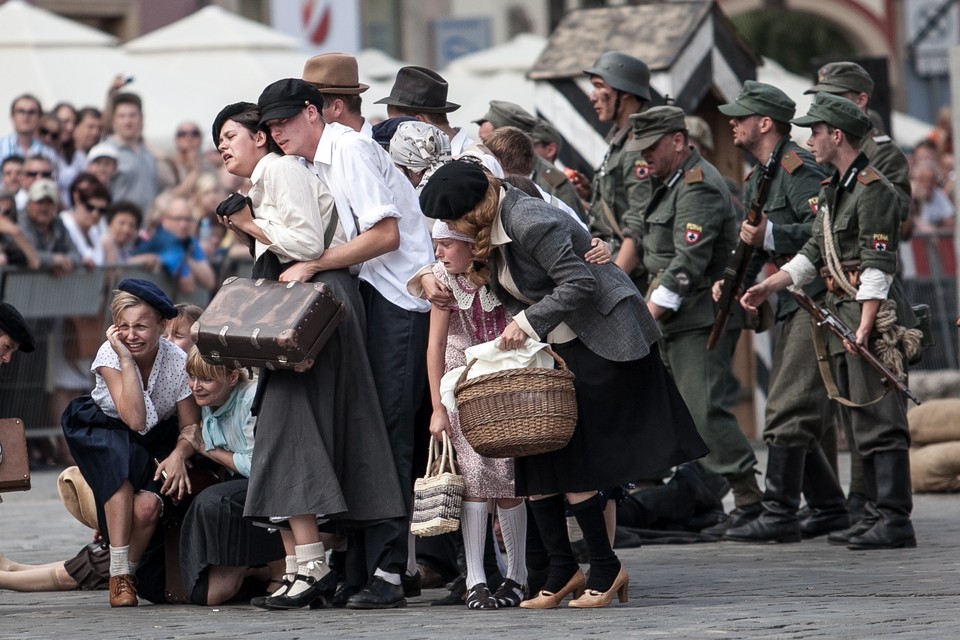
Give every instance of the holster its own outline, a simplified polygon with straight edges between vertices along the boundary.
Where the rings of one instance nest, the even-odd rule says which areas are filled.
[[[841,262],[841,268],[848,281],[853,287],[858,288],[860,283],[860,260],[848,260]],[[836,283],[833,276],[827,267],[820,268],[820,274],[825,282],[828,291],[839,298],[843,298],[846,294],[842,288]]]

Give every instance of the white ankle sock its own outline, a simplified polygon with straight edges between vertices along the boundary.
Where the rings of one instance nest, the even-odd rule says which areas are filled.
[[[487,516],[487,502],[463,501],[461,528],[464,544],[465,556],[467,568],[466,588],[470,589],[477,584],[486,582],[483,560],[486,538]]]
[[[395,573],[390,573],[383,570],[377,567],[373,575],[382,579],[392,585],[397,586],[401,584],[401,578],[399,574]]]
[[[497,507],[501,532],[506,550],[508,565],[506,577],[522,585],[526,584],[527,574],[525,551],[527,520],[527,516],[525,504],[521,503],[517,506],[510,508]]]
[[[330,571],[327,565],[324,547],[321,542],[295,546],[296,574],[312,577],[317,580],[323,579]],[[310,588],[309,584],[301,580],[295,582],[284,595],[295,596]]]
[[[119,547],[110,545],[110,576],[126,575],[131,573],[129,559],[128,555],[129,551],[129,545]]]

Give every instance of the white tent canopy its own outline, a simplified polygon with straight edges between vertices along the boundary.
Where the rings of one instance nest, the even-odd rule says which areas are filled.
[[[204,130],[224,104],[244,100],[254,101],[267,84],[283,77],[299,77],[309,53],[300,48],[296,39],[212,4],[174,23],[118,47],[114,37],[18,0],[9,0],[0,7],[0,68],[4,69],[4,82],[0,84],[0,109],[25,91],[36,95],[47,109],[63,99],[79,106],[101,106],[112,78],[119,73],[130,73],[136,80],[128,87],[144,99],[145,135],[151,145],[162,150],[171,150],[177,123],[194,119]],[[460,58],[441,73],[450,84],[448,99],[463,106],[451,115],[451,123],[477,131],[469,122],[484,115],[491,99],[507,99],[533,112],[535,83],[526,79],[526,73],[547,42],[537,35],[523,34],[506,43]],[[386,106],[372,103],[389,94],[397,70],[406,64],[375,49],[357,53],[361,81],[372,87],[363,94],[365,114],[372,119],[386,118]],[[798,112],[805,110],[810,98],[802,94],[809,81],[788,73],[769,59],[759,70],[760,80],[782,87],[798,104]],[[912,145],[927,135],[929,125],[897,112],[893,118],[893,134],[902,145]],[[9,124],[0,124],[0,136],[9,132]]]

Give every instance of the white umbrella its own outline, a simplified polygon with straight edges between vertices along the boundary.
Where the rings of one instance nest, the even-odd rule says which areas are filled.
[[[181,120],[196,120],[206,130],[218,111],[227,104],[243,100],[255,102],[264,87],[276,80],[288,77],[300,77],[307,54],[292,37],[212,4],[178,21],[127,43],[122,47],[132,60],[148,72],[148,81],[139,85],[145,101],[145,135],[156,145],[171,146],[176,125]],[[155,110],[152,103],[174,98],[175,109]],[[170,81],[154,82],[153,78],[167,77]],[[205,144],[213,144],[204,135]]]
[[[50,109],[58,101],[68,101],[78,106],[103,106],[108,85],[116,73],[129,70],[124,54],[116,48],[116,38],[94,29],[18,0],[10,0],[0,7],[0,67],[3,71],[3,81],[0,85],[0,109],[5,109],[19,94],[28,93],[35,95],[46,109]],[[11,128],[8,120],[0,124],[0,132],[9,133]]]

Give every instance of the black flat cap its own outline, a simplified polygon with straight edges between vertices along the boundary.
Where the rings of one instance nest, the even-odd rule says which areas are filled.
[[[164,319],[172,319],[178,317],[178,310],[164,291],[156,284],[147,280],[130,278],[122,280],[118,285],[116,289],[132,294],[159,312]]]
[[[485,196],[488,186],[487,174],[476,163],[461,161],[454,161],[441,166],[433,175],[420,194],[421,209],[427,217],[445,220],[456,220],[474,208]]]
[[[17,309],[8,303],[4,302],[0,302],[0,330],[17,343],[20,351],[26,353],[33,352],[35,348],[34,340],[24,319]]]
[[[295,78],[287,78],[268,85],[259,96],[257,104],[261,112],[260,125],[270,120],[286,118],[296,115],[308,105],[313,103],[319,110],[323,105],[323,94],[315,87],[306,81]]]

